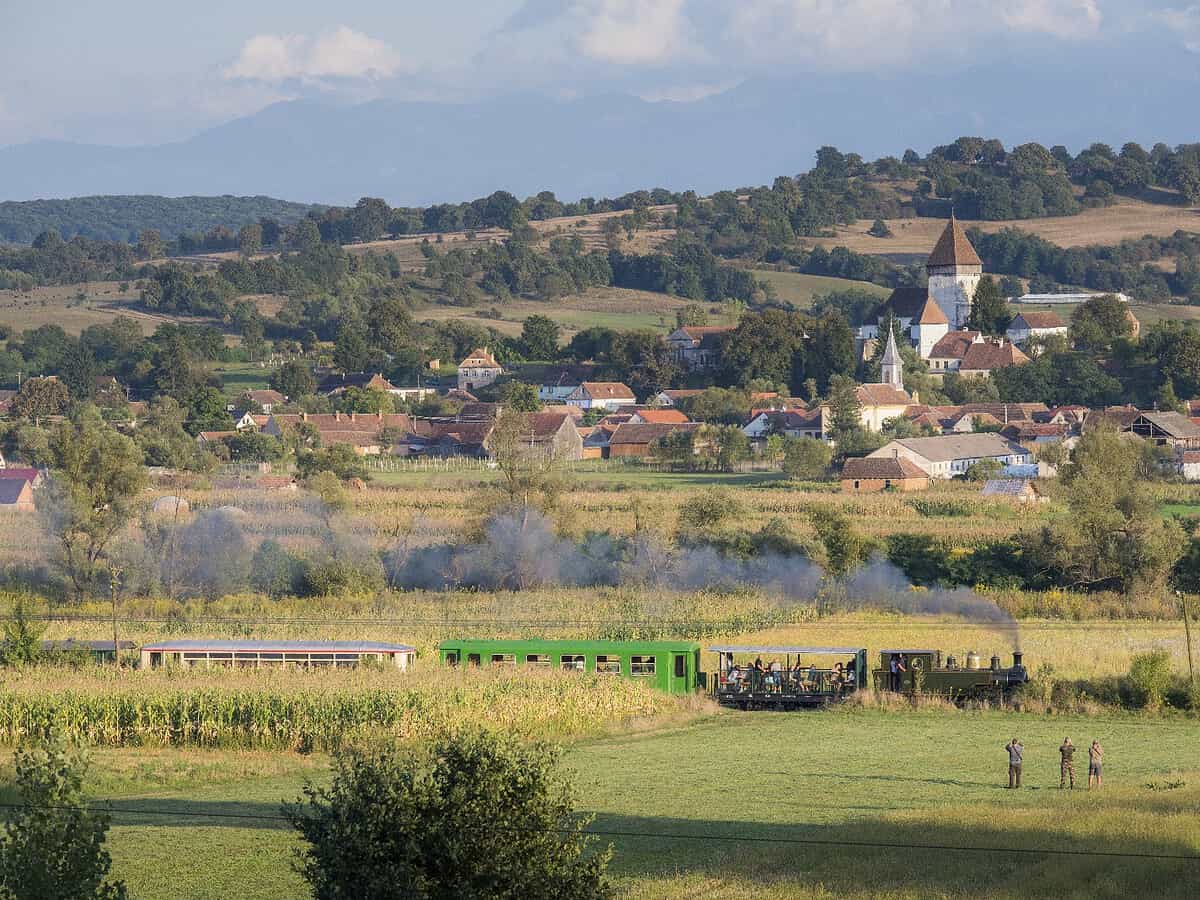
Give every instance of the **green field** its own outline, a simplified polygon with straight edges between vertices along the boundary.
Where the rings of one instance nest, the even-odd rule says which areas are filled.
[[[582,809],[597,814],[594,825],[617,849],[612,872],[623,895],[642,897],[971,896],[1007,897],[1126,896],[1137,890],[1162,897],[1191,897],[1200,861],[1047,855],[1047,849],[1199,856],[1200,724],[1194,719],[1126,715],[1089,718],[992,712],[840,710],[806,714],[719,714],[679,727],[577,743],[566,756]],[[116,875],[127,880],[133,897],[293,897],[304,891],[288,864],[295,841],[281,821],[242,816],[277,816],[279,801],[296,797],[305,777],[322,777],[324,762],[320,756],[235,752],[126,750],[96,752],[92,793],[121,809],[109,839]],[[1104,792],[1058,792],[1058,745],[1067,734],[1080,746],[1098,736],[1106,747]],[[1015,733],[1026,743],[1025,790],[1006,792],[1004,743]],[[1077,777],[1086,782],[1086,754],[1076,757]],[[851,846],[851,842],[903,845],[891,848]],[[909,849],[923,845],[973,850]]]
[[[852,289],[861,290],[885,298],[891,293],[890,289],[868,282],[831,277],[789,272],[780,272],[755,268],[752,272],[756,278],[773,286],[779,299],[790,302],[803,309],[809,307],[816,296],[827,293]]]
[[[656,489],[662,490],[713,487],[746,487],[787,481],[782,472],[723,473],[719,472],[672,472],[634,466],[600,464],[592,465],[585,461],[572,469],[574,483],[580,490]],[[483,483],[491,483],[500,479],[498,470],[449,468],[443,471],[414,465],[398,464],[396,469],[390,471],[370,470],[372,485],[410,487],[434,490],[461,487],[473,487]]]

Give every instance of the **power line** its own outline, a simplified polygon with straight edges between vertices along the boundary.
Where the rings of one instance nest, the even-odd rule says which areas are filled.
[[[481,826],[491,830],[517,833],[528,832],[568,835],[580,834],[593,837],[644,838],[670,840],[713,841],[726,842],[936,851],[943,852],[1002,853],[1012,854],[1186,861],[1200,863],[1200,855],[1060,848],[995,847],[974,845],[927,844],[830,838],[807,838],[746,834],[708,833],[687,833],[614,829],[524,828]],[[189,818],[210,818],[291,822],[288,816],[262,813],[204,812],[176,810],[132,809],[93,804],[88,806],[36,805],[36,809]],[[0,803],[0,809],[27,809],[28,805],[12,803]],[[793,823],[792,827],[816,827],[800,825]]]

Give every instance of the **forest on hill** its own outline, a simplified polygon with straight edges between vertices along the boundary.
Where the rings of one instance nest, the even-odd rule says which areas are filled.
[[[67,239],[78,236],[95,240],[134,242],[142,231],[153,230],[169,241],[185,233],[206,232],[218,227],[235,230],[266,217],[284,224],[293,224],[321,208],[262,196],[168,197],[144,195],[112,195],[26,201],[0,201],[0,243],[29,244],[40,234],[54,230]]]

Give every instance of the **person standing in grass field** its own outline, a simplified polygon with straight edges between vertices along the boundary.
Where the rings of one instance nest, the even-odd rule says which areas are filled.
[[[1101,787],[1102,781],[1102,766],[1103,748],[1098,740],[1094,739],[1088,751],[1089,757],[1088,784],[1089,790],[1093,785],[1093,778],[1097,789]]]
[[[1021,788],[1021,779],[1023,759],[1023,745],[1014,737],[1005,748],[1009,755],[1009,778],[1008,789]]]
[[[1070,789],[1074,789],[1075,779],[1073,764],[1073,756],[1075,748],[1069,737],[1064,737],[1064,741],[1059,750],[1061,756],[1060,775],[1060,789],[1066,788],[1069,777]]]

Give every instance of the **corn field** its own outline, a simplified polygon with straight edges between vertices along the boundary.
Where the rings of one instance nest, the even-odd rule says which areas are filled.
[[[570,737],[594,733],[631,719],[651,718],[682,709],[685,704],[643,686],[620,679],[559,673],[433,670],[409,675],[375,672],[104,672],[39,669],[6,673],[5,686],[0,692],[0,744],[10,745],[58,729],[72,740],[100,747],[189,747],[327,751],[367,738],[426,739],[472,725],[532,737]]]

